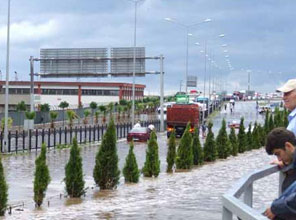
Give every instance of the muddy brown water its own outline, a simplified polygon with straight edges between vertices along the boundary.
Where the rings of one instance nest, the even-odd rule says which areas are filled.
[[[263,167],[268,164],[272,157],[266,155],[264,149],[254,150],[237,156],[196,167],[188,172],[180,172],[169,174],[165,172],[166,166],[167,139],[165,133],[158,133],[159,152],[161,163],[161,172],[158,178],[140,178],[140,182],[136,184],[125,184],[122,175],[117,190],[109,191],[100,191],[95,186],[92,175],[98,144],[83,146],[81,152],[83,159],[83,168],[87,191],[86,196],[79,199],[71,199],[64,197],[64,168],[69,156],[69,149],[48,151],[48,163],[52,180],[48,188],[45,201],[41,209],[35,209],[33,201],[33,180],[35,153],[25,155],[9,156],[2,158],[9,187],[9,204],[16,205],[24,203],[24,207],[20,206],[21,212],[13,208],[12,215],[6,215],[5,219],[205,219],[222,219],[222,209],[221,196],[239,179],[250,172]],[[254,207],[260,209],[268,206],[277,195],[278,175],[275,174],[254,183]],[[248,122],[256,120],[262,121],[263,117],[255,113],[255,102],[236,103],[234,113],[224,112],[219,113],[214,119],[214,133],[220,128],[223,117],[230,121],[244,115],[246,120],[245,127]],[[128,143],[124,139],[118,142],[119,166],[122,170],[128,150]],[[139,169],[143,166],[145,159],[146,143],[136,143],[134,150],[138,161]]]

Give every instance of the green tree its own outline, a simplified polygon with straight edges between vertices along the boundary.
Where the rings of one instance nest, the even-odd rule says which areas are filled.
[[[222,125],[220,129],[216,139],[216,143],[218,155],[218,157],[223,159],[227,158],[230,154],[230,148],[228,140],[228,137],[226,129],[226,123],[224,118],[223,117],[222,124]]]
[[[273,116],[271,113],[269,119],[268,123],[269,127],[269,131],[270,131],[275,127],[274,123]]]
[[[73,144],[71,147],[69,160],[65,167],[65,177],[64,182],[65,180],[66,190],[67,192],[70,197],[79,197],[85,193],[84,187],[85,183],[84,179],[83,178],[83,171],[82,158],[80,154],[80,149],[78,146],[76,137],[74,137],[73,140]]]
[[[50,111],[51,126],[51,128],[54,128],[54,126],[55,128],[54,123],[58,115],[58,112],[54,111]]]
[[[244,118],[242,117],[241,117],[239,130],[238,137],[238,152],[241,153],[245,152],[247,147],[247,140],[245,132],[244,122]]]
[[[261,125],[260,123],[257,128],[258,128],[259,137],[260,145],[260,146],[264,146],[265,145],[265,141],[266,135],[264,129]]]
[[[33,110],[32,112],[25,112],[25,115],[26,119],[31,120],[35,119],[36,114]]]
[[[92,122],[91,123],[93,124],[94,113],[97,108],[98,107],[96,102],[92,102],[91,101],[90,106],[92,113]]]
[[[148,147],[146,151],[146,160],[144,164],[144,166],[142,170],[144,176],[147,177],[152,177],[152,176],[156,177],[159,175],[160,169],[160,162],[158,152],[158,146],[157,139],[155,131],[152,131],[148,143]]]
[[[179,146],[177,150],[176,163],[176,168],[179,169],[191,169],[191,168],[193,164],[193,160],[192,143],[192,136],[189,130],[190,130],[190,123],[188,123],[180,141],[180,142]]]
[[[84,117],[83,122],[86,126],[88,123],[88,116],[90,115],[90,111],[88,110],[84,110]]]
[[[166,159],[167,163],[167,172],[173,172],[173,167],[175,162],[176,156],[176,141],[175,130],[173,130],[170,135],[169,139],[167,155]]]
[[[110,115],[112,115],[114,110],[114,104],[115,103],[111,102],[107,105],[107,109]]]
[[[1,153],[0,155],[0,216],[4,216],[7,207],[8,195],[8,186],[5,179],[4,170],[1,157]]]
[[[7,123],[8,130],[12,127],[13,121],[14,120],[10,117],[8,117],[7,121],[8,125]],[[4,116],[1,120],[1,128],[3,132],[5,128],[4,129],[5,125],[5,119]]]
[[[102,190],[107,189],[113,189],[118,185],[119,181],[120,171],[118,167],[118,160],[116,141],[116,131],[114,121],[112,117],[109,123],[106,131],[103,137],[101,145],[98,152],[96,156],[95,165],[93,172],[93,175],[95,182]]]
[[[117,120],[120,121],[122,110],[123,112],[123,107],[119,105],[117,107]]]
[[[100,112],[98,111],[96,111],[95,114],[95,124],[98,124],[99,120],[99,116]]]
[[[73,120],[78,118],[78,116],[75,111],[71,110],[67,110],[66,114],[67,112],[67,117],[69,122],[69,126],[72,127],[74,122],[75,121]]]
[[[265,119],[264,126],[265,134],[268,134],[270,130],[269,125],[269,111],[267,111],[265,115]]]
[[[237,156],[238,152],[238,142],[235,132],[235,130],[232,126],[231,131],[229,135],[229,140],[231,144],[231,155],[236,156]]]
[[[283,124],[284,122],[283,126],[286,127],[287,127],[289,123],[288,120],[288,115],[289,113],[286,108],[284,109],[283,120],[284,121]]]
[[[107,110],[106,106],[102,105],[100,105],[99,108],[100,112],[104,113],[103,114],[103,119],[102,120],[104,124],[106,121],[106,116]]]
[[[133,151],[134,146],[133,141],[130,144],[129,152],[126,158],[125,164],[123,169],[123,173],[125,180],[125,182],[137,183],[139,181],[140,171],[139,171],[137,162],[136,157]]]
[[[252,123],[249,123],[248,131],[246,135],[247,141],[247,145],[246,150],[252,150],[254,145],[253,141],[252,130]]]
[[[64,114],[65,116],[64,112],[65,108],[68,108],[69,107],[69,103],[66,101],[62,101],[61,103],[60,101],[59,108],[62,108],[63,112],[63,128],[64,126]]]
[[[193,136],[192,144],[193,160],[193,165],[199,165],[203,164],[204,157],[203,152],[199,138],[199,130],[197,129],[195,129]]]
[[[123,99],[119,101],[119,104],[123,106],[127,105],[128,101]]]
[[[206,138],[206,140],[204,144],[204,160],[207,161],[215,161],[217,157],[217,152],[215,140],[214,135],[212,131],[213,122],[209,122],[208,125],[208,134]]]
[[[260,132],[257,122],[255,122],[254,128],[252,133],[253,145],[253,149],[259,149],[262,145],[261,146],[260,136]]]
[[[16,106],[16,111],[18,112],[19,124],[18,122],[19,126],[19,130],[20,128],[21,122],[22,118],[21,120],[23,114],[22,113],[26,111],[26,105],[24,101],[19,102]]]
[[[48,185],[49,184],[51,179],[50,176],[48,167],[46,163],[46,147],[44,143],[43,143],[41,148],[41,152],[40,155],[36,158],[35,163],[34,183],[34,199],[36,206],[40,207],[42,205]]]
[[[48,103],[45,103],[40,105],[40,110],[42,114],[42,118],[43,126],[44,128],[45,123],[45,119],[46,113],[47,115],[50,110],[50,107]]]

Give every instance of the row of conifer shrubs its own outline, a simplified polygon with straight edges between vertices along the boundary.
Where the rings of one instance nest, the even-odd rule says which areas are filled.
[[[227,134],[225,118],[222,121],[222,125],[216,138],[215,139],[214,134],[212,131],[213,122],[208,122],[208,133],[203,148],[201,146],[198,129],[195,130],[192,136],[190,132],[190,125],[188,124],[182,137],[176,155],[176,141],[175,132],[172,132],[169,140],[167,156],[167,172],[172,172],[175,164],[176,169],[191,169],[193,165],[202,165],[204,161],[209,162],[215,161],[217,159],[225,159],[230,156],[236,156],[241,153],[255,149],[258,149],[265,145],[266,136],[274,127],[285,127],[289,124],[287,119],[288,113],[287,109],[281,111],[276,107],[273,115],[271,112],[266,112],[265,118],[265,122],[263,127],[255,121],[254,126],[250,122],[246,133],[245,131],[244,122],[244,117],[241,118],[238,134],[236,135],[235,129],[231,127],[230,135]]]
[[[96,184],[101,190],[110,189],[115,189],[119,183],[120,173],[118,166],[119,159],[117,153],[116,128],[113,119],[111,119],[108,125],[107,129],[95,158],[95,165],[93,171],[93,177]],[[70,157],[65,167],[65,176],[64,180],[65,184],[65,189],[69,197],[80,197],[86,193],[85,184],[83,177],[83,162],[80,153],[80,148],[77,143],[77,139],[73,137],[73,143],[70,149]],[[36,207],[40,207],[41,206],[46,195],[46,191],[51,179],[50,174],[46,160],[46,147],[43,143],[40,154],[35,161],[34,186],[34,199]],[[160,170],[160,162],[158,154],[158,147],[156,133],[152,131],[151,135],[146,153],[146,160],[142,172],[145,177],[158,177]],[[131,142],[129,152],[126,158],[126,162],[123,171],[125,182],[133,182],[135,183],[139,181],[140,173],[133,150],[133,142]],[[6,182],[2,163],[0,157],[0,215],[3,216],[7,208],[8,194],[8,186]]]
[[[216,140],[212,131],[212,122],[208,122],[208,133],[203,148],[201,146],[198,129],[195,129],[193,136],[190,132],[190,125],[188,124],[176,150],[176,141],[175,132],[173,131],[169,139],[167,155],[167,172],[173,172],[174,168],[178,170],[186,170],[191,169],[193,165],[201,165],[206,161],[214,161],[218,158],[224,159],[231,155],[235,156],[246,151],[259,148],[265,144],[265,137],[267,133],[275,127],[286,126],[288,122],[286,120],[288,112],[276,109],[274,114],[266,112],[264,127],[255,122],[253,128],[250,122],[248,132],[245,132],[244,121],[242,116],[238,134],[237,136],[233,127],[228,135],[226,129],[226,123],[224,118]],[[118,160],[116,138],[116,131],[114,122],[111,118],[96,156],[93,177],[96,184],[102,190],[116,188],[119,183],[120,173],[118,166]],[[157,177],[160,172],[160,162],[158,152],[158,146],[156,134],[152,131],[146,152],[146,160],[141,171],[138,169],[136,157],[133,151],[133,142],[131,142],[129,152],[126,159],[123,171],[125,182],[129,182],[138,183],[141,172],[145,177]],[[65,178],[66,192],[71,197],[79,197],[85,194],[85,182],[83,178],[82,159],[76,138],[73,138],[73,144],[71,147],[69,160],[65,167]],[[50,182],[50,175],[46,160],[46,146],[43,144],[40,155],[36,159],[35,163],[34,184],[34,200],[37,207],[41,206],[45,197],[47,188]],[[2,163],[0,157],[0,215],[3,216],[7,207],[8,195],[8,186],[6,182]]]

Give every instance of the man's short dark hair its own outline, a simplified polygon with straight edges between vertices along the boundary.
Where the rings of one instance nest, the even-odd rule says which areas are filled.
[[[286,142],[290,142],[292,145],[296,146],[296,141],[294,133],[290,131],[283,127],[277,127],[279,128],[275,128],[271,131],[269,133],[266,139],[266,143],[265,147],[266,151],[269,155],[272,155],[274,150],[277,149],[281,149],[285,150],[285,144]]]

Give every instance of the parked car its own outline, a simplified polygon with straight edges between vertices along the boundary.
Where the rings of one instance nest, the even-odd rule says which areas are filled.
[[[230,128],[234,127],[232,128],[238,129],[240,126],[240,121],[236,120],[231,121],[233,122],[228,122],[228,127]]]
[[[145,127],[135,127],[131,129],[128,133],[127,137],[127,141],[133,141],[131,140],[135,141],[146,142],[150,137],[150,132],[151,130],[149,128]]]

